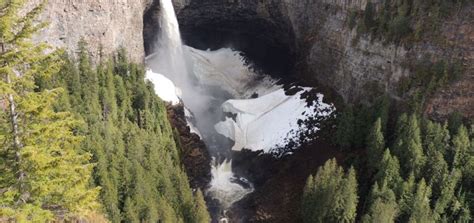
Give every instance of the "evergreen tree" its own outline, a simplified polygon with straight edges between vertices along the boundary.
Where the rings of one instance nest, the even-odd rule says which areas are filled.
[[[460,172],[455,170],[451,173],[445,175],[444,179],[440,184],[440,191],[437,199],[434,206],[434,211],[433,209],[435,219],[439,220],[443,218],[443,217],[447,217],[449,216],[445,216],[446,212],[450,205],[451,203],[455,201],[456,189],[458,183],[461,176]]]
[[[430,200],[431,192],[430,187],[426,184],[424,179],[422,179],[418,185],[416,192],[414,195],[413,200],[411,206],[411,213],[409,218],[409,222],[418,223],[422,223],[435,222],[434,219],[433,213],[430,207]]]
[[[357,183],[354,170],[352,167],[345,175],[342,168],[338,166],[335,159],[330,159],[323,166],[319,168],[315,177],[309,176],[303,195],[303,204],[302,209],[304,222],[354,222],[356,215],[356,209],[358,201],[357,190]]]
[[[421,134],[420,129],[418,124],[418,120],[415,113],[408,118],[406,115],[402,115],[399,119],[397,126],[397,138],[395,142],[394,149],[395,153],[399,158],[400,162],[404,165],[401,166],[406,177],[410,172],[414,172],[415,176],[419,176],[425,162],[426,157],[424,156],[421,139]]]
[[[199,223],[206,223],[211,222],[211,219],[207,210],[207,208],[206,204],[204,200],[204,197],[200,189],[197,190],[195,197],[195,208],[193,211],[194,215],[194,222]]]
[[[376,100],[374,106],[373,106],[375,111],[374,114],[374,120],[375,120],[380,117],[381,121],[381,130],[384,134],[385,133],[387,129],[387,125],[389,118],[389,113],[391,104],[390,100],[390,96],[386,95],[384,95]]]
[[[355,129],[354,128],[354,116],[353,111],[351,106],[348,106],[340,115],[337,120],[337,126],[336,137],[335,139],[337,144],[346,149],[351,147],[353,143],[354,133]]]
[[[369,212],[362,218],[362,222],[371,223],[377,223],[382,222],[386,223],[395,222],[398,212],[398,207],[395,194],[387,185],[387,184],[384,180],[381,186],[376,182],[371,193],[370,198],[370,205]]]
[[[384,137],[382,131],[382,123],[380,118],[378,118],[376,122],[374,124],[368,135],[367,140],[367,157],[368,163],[370,168],[374,171],[378,168],[380,160],[382,157],[384,150],[385,146]]]
[[[337,203],[336,210],[337,222],[354,222],[356,218],[356,214],[358,201],[357,188],[358,187],[357,182],[355,170],[352,166],[345,176],[341,190],[340,199]]]
[[[93,159],[97,164],[93,175],[95,184],[102,187],[100,197],[109,219],[113,222],[199,222],[198,218],[205,219],[206,209],[202,209],[204,203],[201,199],[194,198],[186,176],[180,164],[179,149],[176,145],[172,129],[167,117],[165,104],[155,95],[153,85],[144,81],[144,70],[141,66],[129,63],[123,52],[113,61],[104,60],[94,68],[91,64],[86,44],[81,43],[78,61],[64,64],[62,73],[68,71],[77,75],[81,84],[80,94],[69,92],[69,101],[79,103],[71,108],[75,116],[85,121],[84,125],[77,129],[78,133],[84,135],[85,139],[81,145],[83,149],[93,154]],[[62,87],[74,86],[77,80],[65,74],[51,81],[51,85],[58,84]]]
[[[385,183],[388,187],[396,192],[399,192],[400,186],[402,182],[402,179],[399,172],[400,170],[400,166],[397,158],[396,157],[391,155],[389,149],[386,149],[380,162],[379,168],[378,171],[375,176],[375,180],[380,183],[385,182]]]
[[[414,196],[416,187],[415,178],[413,174],[413,172],[404,183],[403,181],[401,193],[399,197],[399,201],[398,202],[400,211],[399,220],[402,222],[407,222],[409,217],[411,213],[412,205],[414,201]]]
[[[32,221],[51,221],[59,211],[65,213],[65,217],[82,217],[96,211],[100,204],[96,200],[98,193],[98,188],[89,188],[89,181],[93,165],[89,163],[90,154],[79,149],[79,145],[81,138],[72,132],[80,124],[68,112],[56,112],[53,108],[57,98],[62,92],[61,88],[38,90],[35,82],[42,78],[49,78],[57,72],[61,62],[58,52],[44,53],[49,47],[44,44],[34,44],[29,40],[44,24],[35,25],[35,20],[45,5],[41,4],[21,17],[17,16],[23,6],[23,1],[13,0],[5,3],[0,13],[0,74],[2,79],[0,83],[1,95],[1,101],[5,102],[6,109],[2,112],[0,124],[0,139],[5,143],[1,149],[0,164],[0,216],[5,216],[19,222]]]
[[[467,129],[462,125],[461,126],[458,130],[456,135],[453,138],[452,145],[453,143],[453,150],[454,156],[452,165],[454,166],[452,167],[458,168],[463,170],[463,172],[470,171],[468,170],[464,170],[464,169],[467,165],[471,156],[474,155],[474,151],[471,151],[471,147]]]

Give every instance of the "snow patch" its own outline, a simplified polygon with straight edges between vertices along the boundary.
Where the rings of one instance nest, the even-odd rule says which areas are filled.
[[[288,146],[291,141],[293,146],[297,146],[304,142],[305,138],[299,136],[304,133],[314,133],[320,129],[318,123],[307,124],[308,122],[315,118],[323,119],[331,114],[334,110],[334,106],[324,103],[322,94],[317,94],[317,100],[310,102],[301,96],[310,92],[313,88],[302,88],[302,90],[293,95],[286,95],[284,89],[280,89],[260,97],[253,99],[229,100],[222,105],[224,111],[235,114],[235,119],[227,117],[226,120],[215,125],[215,128],[217,132],[233,140],[235,144],[231,150],[239,151],[243,149],[248,149],[254,151],[262,151],[266,153],[275,152],[273,150]]]
[[[190,129],[190,132],[197,134],[202,140],[202,136],[199,130],[195,127],[194,122],[194,117],[191,111],[185,107],[184,106],[184,111],[187,125]]]
[[[180,100],[178,96],[179,94],[179,90],[170,79],[169,79],[163,75],[158,73],[154,73],[151,69],[146,70],[146,75],[145,79],[151,81],[154,85],[154,89],[156,94],[164,101],[169,102],[174,105],[179,104]]]

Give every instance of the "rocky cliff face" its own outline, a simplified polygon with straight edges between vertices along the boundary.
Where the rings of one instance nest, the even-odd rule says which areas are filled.
[[[187,44],[201,48],[213,48],[229,46],[245,51],[254,60],[271,66],[267,67],[269,72],[280,72],[279,75],[289,75],[310,85],[326,85],[338,92],[346,101],[352,102],[366,99],[387,91],[396,99],[399,95],[397,91],[399,78],[412,75],[406,64],[427,55],[433,58],[457,59],[464,63],[465,71],[462,80],[438,91],[429,101],[425,112],[441,119],[454,111],[460,111],[468,117],[474,117],[474,21],[472,11],[474,7],[471,3],[444,21],[440,30],[441,41],[420,41],[409,47],[383,43],[366,36],[357,36],[357,32],[348,25],[349,15],[352,10],[363,10],[368,0],[314,0],[310,1],[276,0],[257,1],[253,0],[173,0],[177,11],[184,39]],[[101,48],[104,55],[109,55],[121,46],[125,47],[133,61],[142,63],[146,48],[149,53],[157,31],[159,4],[159,0],[117,0],[113,1],[101,0],[50,0],[41,18],[50,22],[50,26],[37,36],[36,40],[43,40],[55,46],[64,47],[73,52],[77,47],[77,42],[83,37],[89,44],[94,58],[99,58]],[[29,5],[37,4],[41,0],[30,0]],[[379,1],[374,1],[377,7]]]
[[[151,4],[152,0],[49,0],[40,19],[51,23],[39,35],[35,37],[37,41],[45,41],[54,46],[67,48],[70,52],[74,52],[77,47],[78,42],[83,38],[88,44],[91,52],[94,59],[98,59],[102,51],[103,56],[108,56],[121,47],[125,47],[131,59],[135,62],[142,63],[144,58],[143,31],[143,15],[146,9]],[[27,4],[31,7],[38,4],[42,0],[29,0]]]
[[[226,44],[238,35],[249,36],[256,42],[266,42],[281,49],[297,58],[293,75],[312,85],[318,83],[328,86],[337,91],[347,102],[362,101],[387,91],[395,98],[399,98],[398,83],[402,77],[412,75],[406,64],[426,56],[434,59],[460,60],[464,65],[465,71],[461,80],[444,89],[439,90],[429,102],[426,112],[441,119],[454,111],[461,111],[466,117],[474,117],[473,75],[474,51],[474,19],[472,14],[473,4],[469,4],[444,21],[440,30],[441,41],[419,41],[408,47],[403,45],[385,44],[366,35],[358,36],[355,28],[351,29],[348,24],[350,12],[354,10],[364,10],[367,0],[318,0],[310,1],[276,0],[259,1],[249,0],[176,0],[178,16],[185,39],[191,45],[206,45],[195,38]],[[247,48],[255,49],[262,46],[252,46]],[[378,1],[375,1],[376,8],[380,8]],[[275,53],[263,56],[274,56]],[[294,62],[288,59],[287,63]]]

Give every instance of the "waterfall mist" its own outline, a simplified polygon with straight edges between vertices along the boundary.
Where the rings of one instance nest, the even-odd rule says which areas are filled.
[[[191,130],[199,134],[213,158],[211,174],[212,179],[206,191],[207,196],[217,200],[220,206],[211,210],[215,217],[225,217],[225,210],[229,209],[234,203],[253,191],[253,184],[241,176],[237,176],[232,170],[232,151],[240,151],[244,149],[273,154],[278,157],[291,154],[291,149],[300,145],[311,138],[319,129],[319,122],[329,116],[334,110],[334,106],[323,102],[323,95],[311,88],[292,85],[286,90],[269,76],[257,74],[247,62],[240,52],[227,48],[210,51],[205,51],[182,45],[178,22],[173,7],[171,0],[160,0],[161,6],[159,25],[160,31],[152,54],[146,58],[147,65],[153,72],[147,72],[147,78],[153,82],[158,95],[164,89],[170,89],[169,85],[161,86],[165,77],[171,80],[177,88],[176,92],[185,107],[186,120]],[[171,92],[164,92],[166,96]]]
[[[228,49],[215,52],[201,51],[182,45],[178,24],[171,0],[160,0],[161,6],[159,27],[160,32],[155,43],[153,53],[146,58],[146,65],[153,71],[147,73],[147,78],[160,88],[159,77],[164,76],[172,81],[177,88],[176,93],[182,101],[186,111],[188,124],[197,130],[213,157],[212,180],[206,193],[213,198],[218,199],[223,209],[227,208],[234,202],[240,199],[253,190],[251,183],[243,178],[235,176],[231,168],[231,153],[232,141],[217,133],[213,126],[224,119],[224,114],[220,106],[227,100],[245,92],[242,88],[243,84],[250,82],[251,78],[239,79],[243,73],[252,72],[245,64],[244,60],[238,53]]]

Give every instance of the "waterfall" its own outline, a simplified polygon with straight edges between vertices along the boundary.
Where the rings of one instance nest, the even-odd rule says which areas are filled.
[[[205,52],[183,46],[181,39],[177,18],[171,0],[160,0],[161,5],[160,18],[160,31],[154,47],[154,53],[146,58],[146,63],[149,70],[146,78],[153,82],[158,95],[164,95],[168,98],[173,98],[172,94],[178,95],[187,110],[186,118],[192,129],[196,128],[207,147],[214,151],[210,155],[217,156],[212,163],[212,179],[206,194],[218,200],[224,211],[253,190],[252,184],[245,179],[237,176],[232,172],[232,163],[229,157],[219,157],[226,146],[217,139],[214,125],[221,120],[222,111],[218,108],[233,92],[227,93],[226,89],[216,90],[221,84],[219,80],[213,81],[204,77],[212,76],[216,70],[222,70],[218,66],[226,66],[222,62],[227,60],[239,62],[240,67],[244,67],[244,61],[235,53],[229,50],[226,54],[215,54],[222,59],[214,61],[202,57]],[[224,69],[223,73],[219,73],[220,78],[230,75],[229,71]],[[215,160],[226,160],[220,164]],[[225,67],[235,67],[234,63]],[[168,78],[174,84],[169,84]],[[191,120],[196,120],[196,123],[191,123]]]
[[[257,74],[249,65],[240,52],[227,48],[211,51],[198,50],[182,44],[178,23],[171,0],[161,0],[160,33],[157,37],[154,53],[145,59],[149,70],[146,77],[154,83],[157,94],[163,99],[175,104],[177,98],[184,104],[186,120],[190,129],[201,137],[213,158],[211,171],[212,179],[206,192],[207,196],[212,198],[213,217],[225,218],[225,213],[233,204],[255,190],[252,183],[232,172],[232,150],[239,151],[244,149],[273,154],[277,157],[291,154],[292,146],[297,147],[320,129],[319,122],[330,116],[335,106],[323,102],[323,96],[312,88],[296,86],[287,88],[293,93],[289,93],[271,77]],[[218,200],[219,206],[214,208],[214,200]]]
[[[154,61],[147,64],[153,71],[164,75],[172,81],[177,87],[182,88],[187,87],[185,81],[189,74],[187,68],[183,51],[183,47],[178,23],[171,0],[160,0],[161,9],[160,12],[160,20],[159,25],[161,30],[158,36],[153,49],[155,53],[147,57],[147,61]]]
[[[231,160],[226,160],[222,163],[216,163],[214,159],[211,171],[213,178],[210,185],[208,192],[211,196],[218,198],[224,208],[228,208],[235,202],[243,198],[247,194],[252,192],[253,190],[250,184],[247,180],[243,178],[239,178],[234,175],[231,168],[232,164]]]

